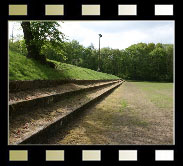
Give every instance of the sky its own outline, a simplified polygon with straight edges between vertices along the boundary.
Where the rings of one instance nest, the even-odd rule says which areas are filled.
[[[67,37],[70,41],[74,39],[84,46],[87,47],[93,44],[95,48],[99,48],[99,35],[97,34],[102,34],[100,41],[101,48],[105,47],[109,47],[115,49],[124,49],[128,47],[133,44],[140,43],[140,42],[149,43],[154,42],[152,43],[174,44],[174,21],[66,21],[60,22],[61,27],[59,28]],[[12,33],[13,29],[13,36],[23,36],[23,32],[19,23],[12,21],[9,24],[9,37]]]

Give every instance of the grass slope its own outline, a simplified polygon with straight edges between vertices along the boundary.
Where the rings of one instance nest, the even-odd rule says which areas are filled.
[[[96,71],[84,68],[78,67],[73,65],[62,63],[55,61],[51,61],[57,65],[56,69],[54,69],[45,65],[43,65],[36,61],[31,59],[28,59],[24,56],[14,52],[10,51],[9,52],[9,79],[12,80],[52,80],[67,79],[88,80],[112,79],[120,79],[116,76],[100,72],[96,72]]]

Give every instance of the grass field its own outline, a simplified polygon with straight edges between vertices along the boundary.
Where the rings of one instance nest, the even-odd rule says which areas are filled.
[[[63,133],[58,133],[57,139],[51,143],[58,144],[110,144],[145,145],[149,144],[162,145],[168,145],[173,144],[174,123],[173,116],[173,83],[142,82],[131,82],[126,82],[119,87],[111,94],[103,100],[85,111],[81,116],[71,123],[63,139]]]
[[[55,61],[51,61],[57,65],[56,69],[50,68],[49,66],[43,65],[36,61],[31,59],[29,59],[24,56],[14,52],[10,51],[9,52],[9,79],[12,80],[51,80],[68,79],[89,80],[111,79],[119,79],[119,78],[113,75],[108,74],[84,68],[79,67],[72,65]]]
[[[145,92],[147,98],[159,108],[172,108],[173,106],[173,83],[168,83],[150,82],[134,82],[135,85],[140,89]]]

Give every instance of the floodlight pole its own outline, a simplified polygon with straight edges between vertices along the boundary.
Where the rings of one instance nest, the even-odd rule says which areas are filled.
[[[100,38],[103,36],[101,34],[97,34],[99,35],[99,49],[98,62],[98,67],[97,71],[100,71]]]

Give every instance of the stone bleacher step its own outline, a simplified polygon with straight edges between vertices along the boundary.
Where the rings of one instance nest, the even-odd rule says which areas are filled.
[[[73,85],[66,88],[66,86],[68,85],[58,87],[61,89],[63,89],[61,92],[51,93],[46,93],[46,91],[41,95],[37,97],[38,96],[31,96],[30,99],[20,99],[17,101],[13,100],[15,101],[10,100],[9,105],[9,117],[12,118],[13,118],[19,114],[22,113],[26,112],[31,111],[34,109],[42,107],[45,107],[51,104],[59,101],[69,96],[74,95],[75,95],[84,91],[87,91],[110,85],[119,81],[120,80],[116,80],[116,81],[103,82],[99,83],[91,84],[83,86],[73,86]],[[53,89],[52,87],[49,91]],[[64,90],[65,87],[66,89]],[[24,93],[26,93],[25,91]]]
[[[9,143],[10,145],[23,144],[42,144],[46,138],[53,136],[56,131],[61,128],[66,124],[73,118],[74,118],[76,114],[83,110],[97,101],[101,98],[108,94],[123,83],[123,81],[116,81],[118,82],[109,83],[105,86],[100,86],[97,88],[92,88],[88,91],[84,91],[76,95],[70,96],[58,102],[53,105],[48,106],[44,108],[40,108],[36,109],[28,114],[18,116],[9,120]]]

